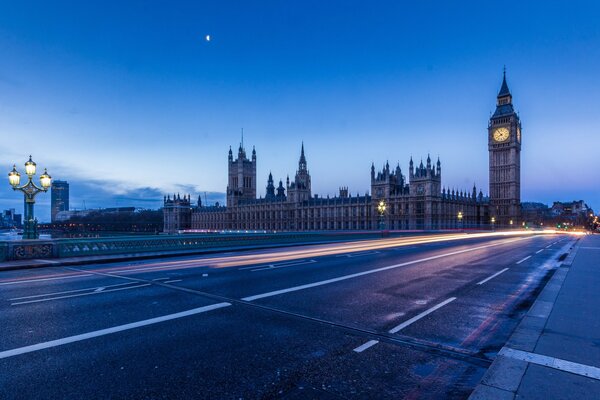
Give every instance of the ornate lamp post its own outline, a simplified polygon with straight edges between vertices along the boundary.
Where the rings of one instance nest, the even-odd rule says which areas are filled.
[[[495,230],[495,224],[496,220],[495,217],[491,217],[492,232],[493,231]]]
[[[378,204],[377,208],[379,216],[379,226],[380,230],[384,230],[384,216],[386,209],[386,204],[384,200],[381,200]]]
[[[459,211],[457,217],[459,224],[460,229],[463,229],[463,224],[462,226],[463,219],[463,215],[462,211]]]
[[[40,177],[41,188],[34,183],[32,179],[36,172],[36,164],[30,156],[28,161],[25,164],[25,172],[28,178],[28,182],[24,185],[19,187],[21,174],[16,169],[16,165],[13,166],[13,170],[8,174],[9,178],[9,182],[13,189],[24,192],[25,202],[24,225],[23,239],[38,239],[39,235],[37,231],[37,221],[34,217],[34,211],[35,197],[38,193],[47,191],[51,185],[51,178],[45,169],[43,174]]]

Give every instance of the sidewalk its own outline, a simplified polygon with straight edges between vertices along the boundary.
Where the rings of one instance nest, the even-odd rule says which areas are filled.
[[[582,237],[548,283],[471,395],[470,400],[489,399],[600,399],[600,235]]]

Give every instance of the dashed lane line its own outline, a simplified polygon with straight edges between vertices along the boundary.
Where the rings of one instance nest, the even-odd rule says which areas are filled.
[[[377,340],[369,340],[369,341],[354,349],[353,351],[359,353],[375,345],[380,342]]]
[[[498,276],[508,270],[510,268],[504,268],[504,269],[492,275],[477,283],[477,285],[482,285],[492,279]]]
[[[396,333],[431,313],[444,306],[457,299],[455,297],[451,297],[440,303],[430,308],[410,319],[404,322],[389,330],[389,333]]]
[[[520,264],[529,259],[533,256],[530,255],[516,262],[517,265]]]

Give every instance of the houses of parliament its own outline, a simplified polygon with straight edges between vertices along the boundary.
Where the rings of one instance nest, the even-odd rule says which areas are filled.
[[[450,190],[442,187],[442,165],[439,157],[435,162],[428,156],[425,163],[415,164],[411,156],[407,175],[398,164],[393,168],[387,163],[378,171],[372,163],[370,173],[371,193],[363,195],[351,195],[347,187],[341,187],[336,197],[322,197],[312,193],[311,180],[303,143],[301,147],[297,170],[293,179],[287,178],[285,184],[280,180],[276,186],[271,173],[268,177],[265,197],[257,198],[256,149],[249,156],[241,143],[235,158],[231,147],[228,154],[228,182],[226,194],[226,205],[203,205],[199,197],[197,205],[192,205],[191,196],[167,196],[164,200],[164,233],[175,233],[186,229],[215,231],[228,230],[304,231],[325,230],[363,230],[378,229],[403,230],[422,229],[429,230],[468,227],[506,227],[520,223],[521,208],[520,199],[520,173],[521,125],[519,117],[513,107],[505,72],[496,103],[496,108],[488,123],[489,181],[489,198],[475,187],[468,190]]]

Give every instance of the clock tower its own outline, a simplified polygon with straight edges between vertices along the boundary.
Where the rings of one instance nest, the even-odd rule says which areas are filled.
[[[496,227],[509,227],[520,223],[521,206],[520,201],[520,165],[521,139],[521,123],[518,115],[514,110],[512,103],[512,97],[506,81],[506,71],[504,71],[503,81],[497,97],[496,109],[489,122],[488,129],[489,173],[490,217],[495,219]]]

